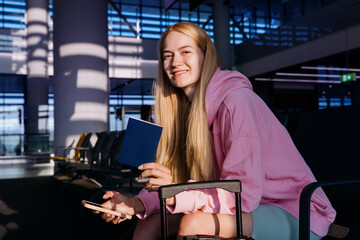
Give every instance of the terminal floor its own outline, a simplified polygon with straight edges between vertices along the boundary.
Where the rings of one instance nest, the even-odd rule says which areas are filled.
[[[0,239],[6,240],[15,239],[84,239],[88,240],[93,239],[120,239],[128,230],[133,225],[135,220],[130,220],[118,225],[107,223],[98,215],[94,214],[90,210],[82,208],[80,200],[87,199],[98,190],[98,186],[85,178],[76,180],[70,185],[63,185],[69,177],[63,176],[53,177],[52,165],[47,164],[33,165],[14,164],[8,165],[0,164]],[[136,186],[131,189],[125,185],[118,189],[125,194],[132,195],[136,194],[142,186]]]

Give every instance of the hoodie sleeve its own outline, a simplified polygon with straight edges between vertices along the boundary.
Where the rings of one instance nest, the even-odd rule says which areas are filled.
[[[252,91],[248,89],[240,89],[228,95],[224,100],[218,111],[217,117],[219,124],[218,132],[214,132],[214,142],[215,148],[219,148],[224,155],[224,162],[218,162],[218,166],[220,171],[220,179],[225,180],[239,179],[242,183],[242,191],[241,195],[242,207],[242,211],[247,212],[253,211],[259,204],[261,199],[263,184],[263,174],[261,161],[260,142],[258,134],[256,115],[256,107],[252,99]],[[204,190],[188,191],[176,195],[176,206],[172,208],[167,208],[173,213],[191,213],[199,210],[210,213],[230,214],[234,214],[235,210],[235,202],[233,194],[221,189],[208,189]]]
[[[144,219],[148,216],[160,210],[160,203],[158,195],[158,192],[150,192],[145,189],[142,189],[136,197],[138,197],[142,202],[145,208],[145,212],[143,213],[136,213],[136,216],[140,219]]]
[[[237,179],[241,181],[242,185],[241,202],[242,200],[242,210],[246,212],[250,212],[257,208],[260,203],[262,197],[264,178],[261,150],[261,146],[259,133],[256,101],[254,101],[255,94],[251,89],[243,88],[233,92],[226,97],[218,113],[219,125],[219,133],[220,137],[215,144],[218,149],[220,146],[225,157],[223,162],[218,164],[221,171],[220,179]]]

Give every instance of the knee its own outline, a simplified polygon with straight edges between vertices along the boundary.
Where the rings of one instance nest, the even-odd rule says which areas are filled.
[[[179,235],[183,235],[181,236],[187,235],[194,234],[194,232],[196,228],[198,220],[195,216],[194,214],[187,214],[182,217],[179,227]]]
[[[187,214],[182,217],[179,227],[179,230],[178,235],[180,236],[193,235],[206,232],[209,232],[212,227],[207,224],[206,224],[201,213],[196,213],[192,214]]]

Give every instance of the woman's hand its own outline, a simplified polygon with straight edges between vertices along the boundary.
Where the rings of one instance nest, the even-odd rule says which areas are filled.
[[[115,191],[107,191],[103,197],[103,199],[110,199],[101,205],[103,206],[101,207],[107,208],[113,210],[122,212],[132,216],[136,213],[140,212],[144,212],[145,210],[144,206],[140,199],[136,198],[137,197],[130,198]],[[102,218],[107,222],[111,222],[115,224],[117,224],[125,220],[126,220],[126,218],[122,218],[111,214],[105,213],[101,213]],[[99,213],[98,211],[94,211],[94,213]]]
[[[149,178],[149,179],[146,184],[145,188],[149,191],[158,191],[159,187],[165,185],[169,185],[173,183],[171,172],[168,168],[158,163],[146,163],[139,166],[138,169],[144,171],[138,176],[142,179],[145,178]],[[166,202],[169,205],[175,205],[175,197],[174,197],[167,199]]]

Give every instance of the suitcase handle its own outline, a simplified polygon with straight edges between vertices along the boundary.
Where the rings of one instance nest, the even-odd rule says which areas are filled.
[[[237,237],[239,238],[243,236],[242,226],[241,209],[241,199],[240,195],[241,191],[241,182],[238,180],[221,180],[219,181],[211,181],[195,182],[180,184],[176,184],[161,186],[158,191],[160,202],[161,223],[162,239],[165,240],[167,239],[168,225],[167,227],[166,204],[166,198],[172,197],[181,192],[189,190],[204,189],[215,188],[219,188],[235,193],[236,214],[237,228]]]

